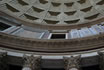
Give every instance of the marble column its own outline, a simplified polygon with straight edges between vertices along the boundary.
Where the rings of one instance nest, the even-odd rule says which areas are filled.
[[[7,62],[7,53],[5,52],[0,52],[0,70],[9,70]]]
[[[32,56],[26,56],[26,55],[23,57],[24,61],[24,65],[22,70],[41,70],[41,56],[36,56],[30,55]]]
[[[104,70],[104,53],[102,52],[98,52],[99,61],[98,59],[99,63],[99,66],[101,70]]]
[[[65,67],[64,65],[65,69],[66,70],[80,70],[81,69],[80,66],[81,56],[74,56],[76,57],[70,56],[72,57],[63,57],[64,59],[64,63]]]

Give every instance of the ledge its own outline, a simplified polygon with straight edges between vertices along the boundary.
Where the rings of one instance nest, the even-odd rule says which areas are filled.
[[[87,51],[91,50],[100,49],[104,47],[104,34],[97,35],[83,38],[73,39],[62,39],[58,40],[58,39],[53,40],[45,39],[36,39],[28,38],[20,37],[12,35],[6,34],[1,32],[0,35],[0,45],[5,48],[15,49],[16,50],[27,51],[31,52],[46,53],[67,53],[76,52]]]

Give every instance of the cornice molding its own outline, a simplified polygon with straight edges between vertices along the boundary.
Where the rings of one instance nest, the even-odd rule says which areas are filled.
[[[2,45],[2,47],[7,48],[18,50],[25,51],[34,52],[38,52],[42,53],[40,52],[49,53],[63,53],[74,52],[78,52],[92,50],[99,49],[103,48],[104,44],[104,34],[97,35],[83,38],[73,39],[64,39],[60,40],[56,39],[55,40],[47,39],[36,39],[21,37],[16,36],[3,33],[0,33],[0,45]]]

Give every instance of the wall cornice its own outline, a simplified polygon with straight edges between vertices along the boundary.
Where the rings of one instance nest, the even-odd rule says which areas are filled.
[[[20,37],[16,36],[3,33],[0,33],[0,46],[1,44],[4,48],[8,48],[17,50],[26,51],[33,52],[37,52],[52,53],[63,53],[74,52],[78,52],[92,50],[99,49],[103,48],[104,44],[104,34],[97,35],[83,38],[73,39],[64,39],[60,40],[59,38],[59,40],[57,39],[53,40],[49,39],[51,40],[47,39],[36,39],[28,38]]]

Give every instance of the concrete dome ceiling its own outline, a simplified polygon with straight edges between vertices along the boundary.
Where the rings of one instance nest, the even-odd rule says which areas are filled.
[[[35,22],[43,24],[80,24],[94,20],[98,19],[99,18],[104,16],[104,0],[0,0],[0,10],[2,10],[14,15],[18,17],[31,22]]]

